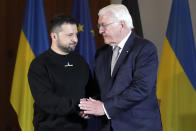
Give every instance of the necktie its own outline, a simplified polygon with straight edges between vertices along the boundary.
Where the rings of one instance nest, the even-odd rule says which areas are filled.
[[[113,52],[111,64],[111,76],[115,65],[118,58],[120,47],[119,46],[115,46],[113,50]]]

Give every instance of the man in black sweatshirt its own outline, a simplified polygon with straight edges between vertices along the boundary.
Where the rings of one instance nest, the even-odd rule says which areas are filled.
[[[34,105],[34,118],[33,123],[36,131],[84,131],[87,125],[85,118],[86,116],[79,110],[78,106],[79,100],[87,95],[86,89],[90,84],[90,71],[88,65],[82,57],[78,54],[73,52],[77,44],[78,40],[77,35],[78,31],[76,22],[72,17],[63,15],[56,15],[51,21],[51,25],[50,34],[52,42],[51,44],[51,48],[33,60],[30,66],[28,74],[28,78],[31,91],[33,97],[35,102]]]

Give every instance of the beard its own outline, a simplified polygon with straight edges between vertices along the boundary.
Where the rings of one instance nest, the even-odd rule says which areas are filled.
[[[69,43],[69,44],[64,46],[60,43],[58,43],[58,47],[61,51],[65,53],[69,53],[75,50],[75,48],[77,44],[78,43],[73,42],[75,43]]]

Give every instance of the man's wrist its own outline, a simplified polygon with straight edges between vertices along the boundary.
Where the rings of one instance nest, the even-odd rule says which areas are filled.
[[[111,119],[105,108],[104,103],[102,103],[103,108],[106,115],[108,119]]]

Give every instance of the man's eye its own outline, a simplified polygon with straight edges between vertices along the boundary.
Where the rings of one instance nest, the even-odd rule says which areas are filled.
[[[73,36],[73,34],[69,34],[66,36],[71,36],[69,37]]]

